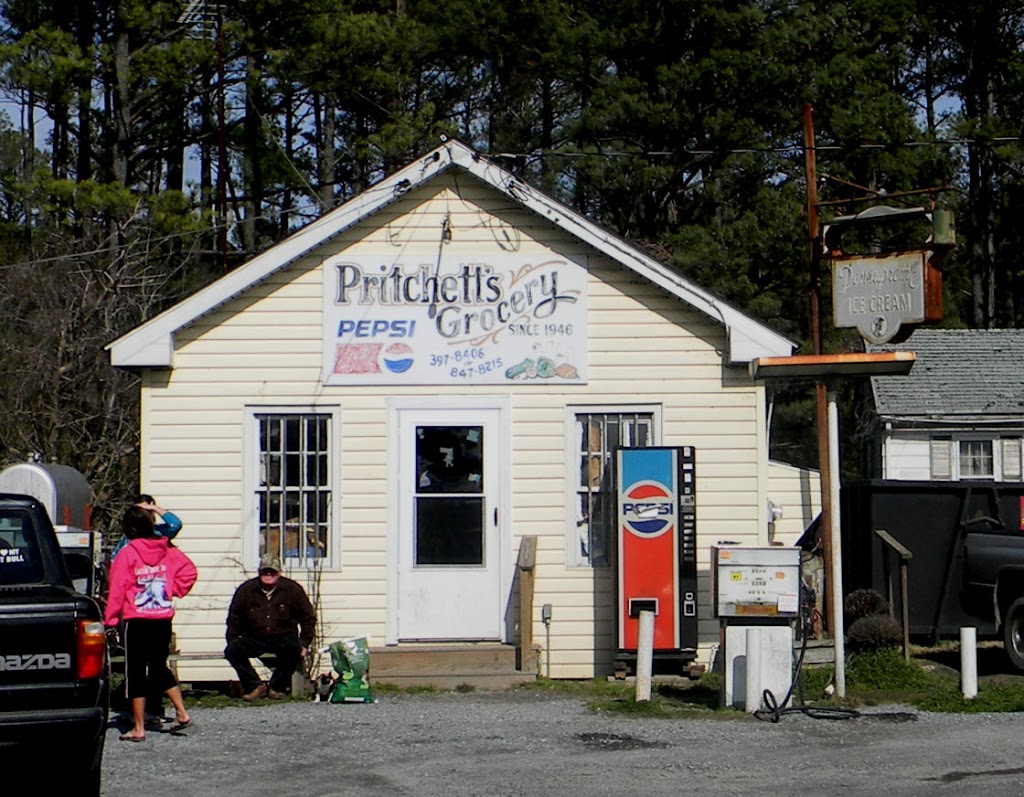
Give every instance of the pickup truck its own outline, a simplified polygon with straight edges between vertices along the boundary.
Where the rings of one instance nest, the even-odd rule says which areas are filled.
[[[907,568],[907,599],[910,636],[926,642],[958,638],[960,627],[975,627],[979,639],[1002,640],[1010,664],[1024,671],[1024,483],[871,480],[844,484],[841,495],[843,578],[845,592],[860,588],[872,588],[900,603],[899,590],[893,590],[892,576],[898,571],[894,552],[875,531],[882,530],[910,552]]]
[[[34,783],[73,788],[75,794],[96,797],[100,794],[101,761],[109,712],[110,682],[105,630],[99,605],[93,598],[76,592],[53,527],[45,508],[31,496],[0,493],[0,759],[17,762],[20,768],[38,762],[30,771]]]

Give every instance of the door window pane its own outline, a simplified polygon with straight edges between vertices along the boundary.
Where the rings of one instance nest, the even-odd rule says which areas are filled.
[[[484,559],[485,508],[483,497],[483,428],[479,426],[416,426],[415,521],[415,565],[483,565]]]
[[[483,498],[470,496],[448,497],[432,495],[416,497],[416,530],[415,565],[483,565]]]

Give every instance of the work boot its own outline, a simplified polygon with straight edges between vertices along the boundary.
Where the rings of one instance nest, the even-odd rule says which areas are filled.
[[[268,689],[268,697],[273,700],[279,700],[283,699],[287,697],[287,693],[278,692],[272,689]]]
[[[268,687],[264,684],[261,683],[251,691],[243,695],[243,700],[248,701],[252,701],[261,698],[266,697],[268,693]]]

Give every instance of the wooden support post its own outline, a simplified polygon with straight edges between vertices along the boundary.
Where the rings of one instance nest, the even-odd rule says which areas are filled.
[[[908,565],[913,556],[911,551],[904,546],[885,530],[877,529],[873,532],[887,546],[883,553],[886,565],[885,576],[890,596],[890,615],[893,616],[892,595],[892,588],[888,563],[891,552],[895,552],[900,558],[900,570],[901,586],[900,590],[903,633],[903,647],[905,660],[910,661],[908,588]]]
[[[519,594],[520,600],[519,623],[520,634],[519,651],[519,671],[536,673],[536,664],[533,646],[533,610],[535,567],[537,538],[534,536],[523,537],[520,545],[517,566],[519,573]]]

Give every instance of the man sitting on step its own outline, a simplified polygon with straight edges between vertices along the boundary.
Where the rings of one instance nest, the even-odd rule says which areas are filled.
[[[223,654],[238,674],[244,700],[250,701],[260,698],[282,699],[290,692],[292,676],[298,665],[306,656],[313,639],[316,620],[314,610],[303,587],[295,581],[281,575],[282,567],[280,559],[276,555],[267,553],[261,558],[257,577],[245,581],[237,588],[230,605],[227,620],[227,646]],[[272,653],[277,658],[269,683],[263,683],[250,660]]]

